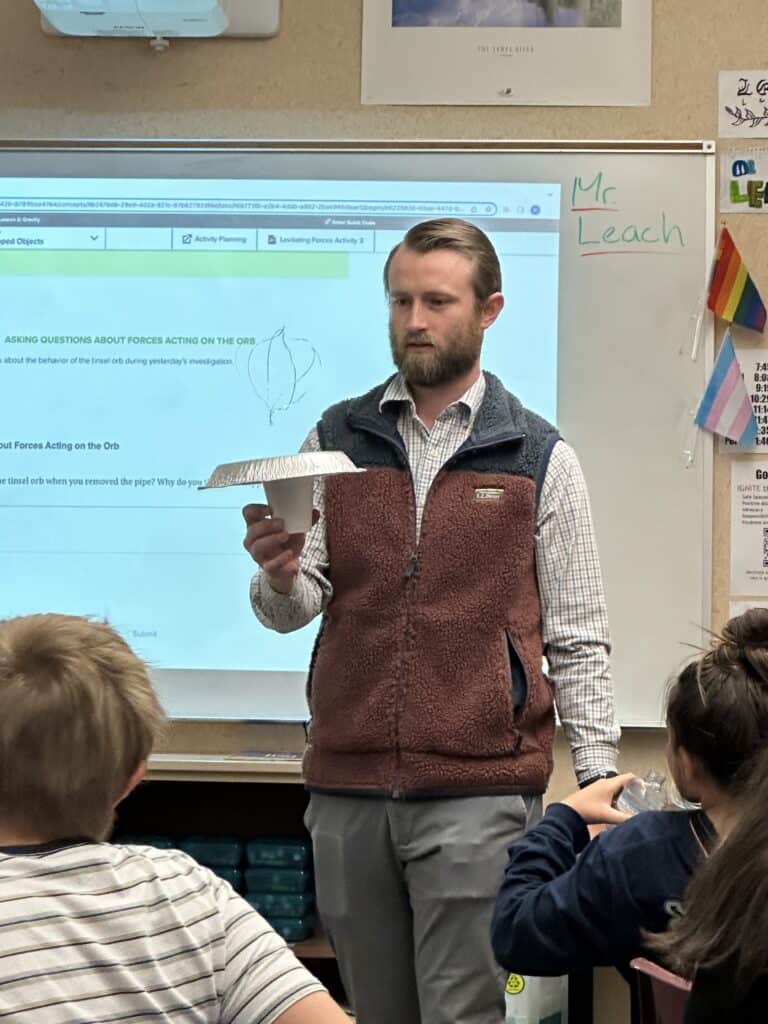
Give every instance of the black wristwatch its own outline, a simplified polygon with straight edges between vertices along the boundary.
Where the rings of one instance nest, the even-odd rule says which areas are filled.
[[[590,777],[578,783],[578,787],[582,789],[589,785],[599,780],[617,777],[618,772],[614,770],[609,770]]]

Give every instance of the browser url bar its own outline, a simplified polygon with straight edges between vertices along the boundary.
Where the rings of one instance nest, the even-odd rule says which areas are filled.
[[[0,197],[0,210],[24,211],[93,212],[159,213],[196,212],[266,213],[276,215],[312,214],[317,215],[403,215],[428,216],[471,215],[494,216],[499,212],[496,203],[485,201],[472,202],[394,201],[274,199],[251,199],[247,198],[223,199],[107,198],[31,197]]]

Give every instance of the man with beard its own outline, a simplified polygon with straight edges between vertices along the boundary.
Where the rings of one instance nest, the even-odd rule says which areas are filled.
[[[314,495],[319,517],[308,536],[288,534],[266,505],[247,505],[245,547],[261,568],[250,588],[254,612],[266,626],[288,632],[323,614],[307,681],[312,724],[303,769],[311,795],[306,821],[313,838],[318,908],[332,941],[359,1024],[500,1024],[504,1019],[503,975],[494,962],[488,934],[492,908],[506,860],[506,847],[538,819],[552,764],[554,694],[581,784],[614,773],[617,735],[608,665],[609,644],[602,587],[585,485],[576,457],[551,425],[527,409],[479,364],[483,337],[504,306],[498,257],[484,232],[462,220],[436,220],[413,226],[389,255],[383,274],[390,305],[390,340],[397,374],[365,395],[328,408],[303,447],[345,451],[366,473],[326,478]],[[541,671],[546,654],[550,679]]]

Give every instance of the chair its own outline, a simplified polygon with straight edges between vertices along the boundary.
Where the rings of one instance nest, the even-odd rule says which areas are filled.
[[[687,1000],[691,985],[689,981],[644,958],[635,958],[629,964],[637,973],[637,986],[640,1024],[682,1024]]]

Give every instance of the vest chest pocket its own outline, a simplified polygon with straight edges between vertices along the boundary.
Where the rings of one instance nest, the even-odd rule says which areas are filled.
[[[513,708],[516,713],[524,707],[528,696],[529,683],[525,667],[517,648],[511,628],[507,627],[504,632],[504,645],[506,653],[509,673],[510,695]]]

